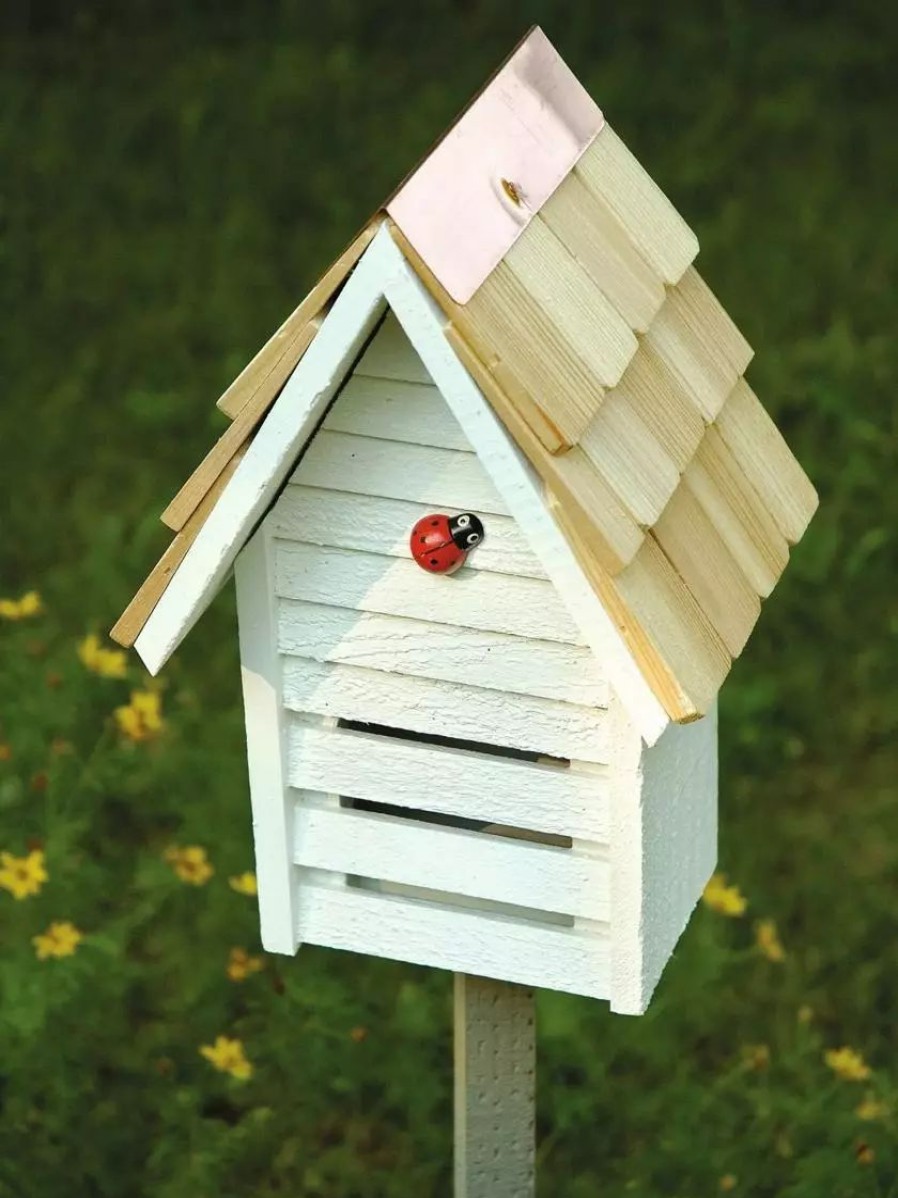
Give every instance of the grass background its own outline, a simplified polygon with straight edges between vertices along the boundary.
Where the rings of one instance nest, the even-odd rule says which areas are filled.
[[[742,920],[699,911],[643,1020],[610,1017],[603,1004],[551,994],[540,995],[540,1194],[556,1196],[843,1195],[898,1195],[894,1117],[858,1119],[863,1093],[895,1102],[896,935],[896,450],[895,355],[898,157],[894,10],[877,3],[626,5],[443,0],[217,5],[194,2],[20,4],[0,17],[1,466],[0,595],[39,588],[47,613],[32,621],[0,625],[0,739],[11,751],[0,767],[0,849],[44,845],[50,878],[40,895],[19,903],[0,895],[0,1198],[445,1195],[450,1190],[450,979],[439,972],[308,948],[237,985],[223,971],[230,947],[258,945],[254,903],[228,889],[226,877],[252,865],[232,594],[223,594],[166,673],[166,733],[156,744],[123,744],[109,717],[142,677],[136,659],[124,683],[86,674],[74,652],[85,632],[106,630],[166,541],[156,516],[223,425],[213,400],[532,20],[539,20],[614,124],[699,233],[702,270],[758,351],[749,376],[820,489],[822,508],[723,693],[721,863],[750,899]],[[214,1073],[196,1049],[222,1032],[242,1038],[256,1072],[243,1084]],[[204,888],[184,886],[161,858],[171,841],[205,845],[216,873]],[[30,937],[63,917],[88,933],[74,958],[38,963]],[[837,1079],[823,1064],[823,1050],[849,1042],[875,1070],[865,1086]],[[775,918],[788,955],[777,965],[753,948],[752,920]]]

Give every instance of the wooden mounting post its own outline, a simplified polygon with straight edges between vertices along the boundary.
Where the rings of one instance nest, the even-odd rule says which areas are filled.
[[[522,986],[461,974],[455,974],[455,1198],[533,1198],[535,1191],[535,1025],[533,992]]]

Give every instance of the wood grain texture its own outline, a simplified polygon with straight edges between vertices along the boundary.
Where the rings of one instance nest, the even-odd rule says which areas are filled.
[[[443,827],[390,815],[346,808],[315,808],[310,797],[297,805],[294,828],[294,862],[301,866],[447,892],[492,901],[604,921],[608,918],[609,871],[607,862],[599,857],[547,845],[534,844],[476,831]]]
[[[681,474],[693,457],[705,432],[706,424],[693,399],[679,378],[643,339],[638,350],[617,387],[606,396],[606,405],[610,400],[623,401],[647,428]]]
[[[287,658],[283,664],[284,701],[289,710],[353,721],[376,721],[408,731],[477,741],[487,733],[492,744],[601,764],[607,763],[607,742],[603,710],[426,679],[386,673],[354,666],[322,664],[305,659]]]
[[[588,933],[575,928],[556,928],[496,914],[463,910],[448,910],[435,903],[408,900],[344,886],[331,886],[303,879],[303,897],[298,916],[298,934],[303,941],[430,966],[600,998],[607,998],[609,978],[607,941],[600,929]]]
[[[281,653],[319,661],[363,666],[367,668],[523,694],[589,706],[607,706],[609,688],[594,657],[588,648],[419,620],[351,610],[324,604],[281,601],[278,606],[278,642]]]
[[[693,595],[710,623],[720,637],[732,657],[740,654],[760,614],[760,600],[702,507],[688,487],[683,486],[677,489],[652,532],[658,543]]]
[[[584,542],[588,541],[595,556],[610,573],[617,573],[636,555],[644,534],[634,517],[593,467],[580,447],[555,455],[548,452],[515,407],[511,404],[457,329],[450,324],[445,334],[461,362],[490,401],[514,440],[564,506],[568,523],[578,530]]]
[[[583,637],[549,581],[468,569],[466,565],[450,576],[428,574],[413,561],[288,542],[278,542],[276,557],[276,586],[279,597],[451,625],[458,629],[473,628],[571,644],[582,643]]]
[[[161,519],[164,524],[176,531],[181,529],[222,472],[244,446],[266,414],[288,376],[289,372],[276,383],[258,388],[242,407],[233,421],[162,513]],[[308,323],[297,337],[296,356],[297,362],[316,336],[320,323],[316,318]]]
[[[601,408],[581,439],[579,448],[626,508],[640,525],[651,526],[656,522],[679,483],[680,475],[677,465],[664,446],[619,390],[608,392]]]
[[[323,424],[325,430],[359,435],[379,439],[407,441],[414,436],[414,443],[448,450],[471,451],[470,444],[436,388],[431,384],[368,378],[356,372],[348,381],[329,412]]]
[[[699,250],[697,239],[671,203],[607,122],[605,127],[578,161],[574,173],[592,196],[612,213],[653,271],[667,284],[676,284]]]
[[[651,533],[636,558],[614,581],[620,595],[629,610],[654,643],[680,688],[688,698],[695,718],[709,711],[730,668],[731,658],[724,644],[692,594],[667,558]]]
[[[302,302],[290,315],[217,401],[217,407],[232,419],[261,391],[271,392],[271,400],[292,371],[301,356],[306,328],[311,320],[319,314],[345,279],[373,238],[381,221],[376,218],[360,233],[318,281]]]
[[[715,427],[750,486],[754,489],[788,543],[795,544],[801,539],[818,505],[817,493],[774,423],[744,379],[740,379],[729,396],[718,417]]]
[[[547,226],[611,303],[629,328],[644,333],[664,301],[664,283],[640,254],[609,207],[589,192],[576,172],[572,170],[534,218]]]
[[[288,781],[293,788],[346,795],[363,800],[551,834],[604,844],[608,833],[608,790],[604,768],[581,765],[574,769],[340,728],[331,729],[308,723],[301,716],[291,716],[288,729]],[[439,788],[432,785],[435,776],[441,780]]]
[[[747,480],[741,466],[736,462],[716,428],[710,427],[685,475],[683,481],[699,502],[742,571],[760,596],[767,597],[773,589],[788,561],[788,545],[760,497]]]
[[[111,630],[109,637],[127,649],[133,645],[153,610],[164,593],[243,456],[245,450],[241,448],[229,462],[181,530],[174,538]]]
[[[247,753],[262,942],[267,951],[293,954],[298,946],[296,877],[292,859],[294,802],[287,794],[285,762],[286,736],[280,670],[277,653],[269,534],[263,525],[245,548],[235,566],[242,683],[247,741]]]
[[[646,343],[674,375],[699,409],[704,420],[710,423],[716,419],[726,399],[751,360],[752,351],[713,294],[695,270],[689,268],[678,285],[670,289],[666,300],[646,335]]]
[[[322,430],[312,441],[291,479],[293,483],[452,508],[462,511],[475,510],[507,516],[508,511],[476,455],[426,446],[387,441]]]
[[[281,538],[395,557],[410,558],[409,532],[422,513],[421,503],[303,486],[287,486],[273,509],[274,531]],[[480,518],[486,531],[485,539],[466,560],[466,569],[487,570],[535,578],[545,578],[547,573],[513,517],[469,509]]]

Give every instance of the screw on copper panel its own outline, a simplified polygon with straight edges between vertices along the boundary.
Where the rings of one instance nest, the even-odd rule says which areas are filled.
[[[516,206],[520,207],[523,203],[523,196],[520,187],[513,182],[501,177],[500,182],[503,190],[507,196]]]

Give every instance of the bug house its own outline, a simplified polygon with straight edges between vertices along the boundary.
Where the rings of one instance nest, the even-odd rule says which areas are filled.
[[[112,632],[158,672],[233,573],[236,582],[250,786],[263,944],[290,955],[306,942],[605,999],[619,1012],[642,1013],[715,863],[717,834],[716,698],[817,505],[815,492],[743,375],[753,353],[696,267],[697,239],[539,31],[535,29],[217,401],[230,424],[161,516],[175,538]]]

